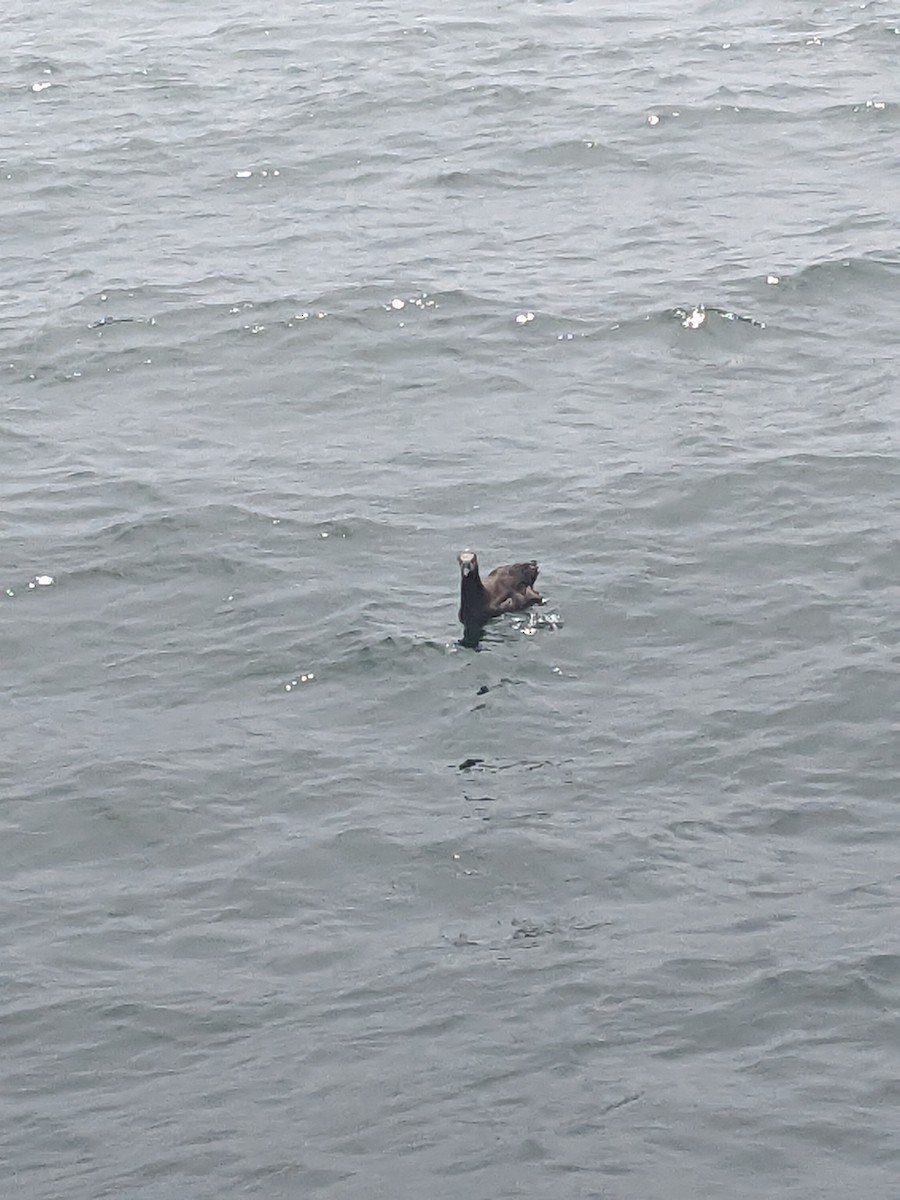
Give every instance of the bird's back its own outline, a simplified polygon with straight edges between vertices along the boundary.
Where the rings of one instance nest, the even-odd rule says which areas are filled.
[[[518,592],[532,586],[535,582],[539,573],[539,568],[536,560],[500,566],[491,571],[484,581],[488,590],[493,592],[500,591]]]

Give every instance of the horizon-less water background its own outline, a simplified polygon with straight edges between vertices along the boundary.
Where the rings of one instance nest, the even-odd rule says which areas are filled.
[[[2,1038],[0,1173],[17,1200],[351,1198],[896,1198],[900,1168],[900,817],[897,754],[900,232],[897,213],[900,17],[891,3],[651,3],[273,4],[147,2],[123,8],[14,3],[0,16],[3,222],[0,483]],[[477,648],[458,645],[456,551],[471,544],[486,565],[535,555],[548,602],[537,618],[497,621]]]

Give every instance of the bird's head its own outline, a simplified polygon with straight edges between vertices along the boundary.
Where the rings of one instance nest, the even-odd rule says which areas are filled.
[[[458,559],[463,579],[477,572],[478,568],[477,556],[472,550],[464,550],[458,555]]]

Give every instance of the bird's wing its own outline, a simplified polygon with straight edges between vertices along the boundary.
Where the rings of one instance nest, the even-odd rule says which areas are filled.
[[[532,586],[537,578],[539,571],[537,561],[532,561],[507,565],[496,568],[487,576],[485,583],[492,591],[515,592],[522,591]]]

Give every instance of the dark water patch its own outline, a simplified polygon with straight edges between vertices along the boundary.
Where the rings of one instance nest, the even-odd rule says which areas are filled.
[[[634,169],[636,164],[633,152],[600,138],[596,139],[588,135],[580,139],[562,139],[529,147],[522,152],[520,158],[523,166],[552,171],[592,171],[605,172],[619,168]]]
[[[556,765],[546,761],[539,760],[503,763],[491,763],[482,758],[472,757],[463,760],[456,768],[460,771],[471,771],[489,773],[512,770],[530,772],[549,766]]]
[[[528,179],[523,180],[515,171],[480,167],[465,168],[459,167],[451,170],[444,169],[433,173],[429,172],[423,175],[422,182],[427,186],[435,188],[450,198],[465,195],[474,190],[480,194],[485,190],[497,190],[505,194],[511,191],[527,191],[534,186]]]
[[[900,264],[897,260],[874,256],[862,258],[843,258],[838,261],[831,261],[808,264],[784,281],[788,292],[797,291],[811,299],[826,298],[831,302],[850,298],[876,300],[895,286]]]

